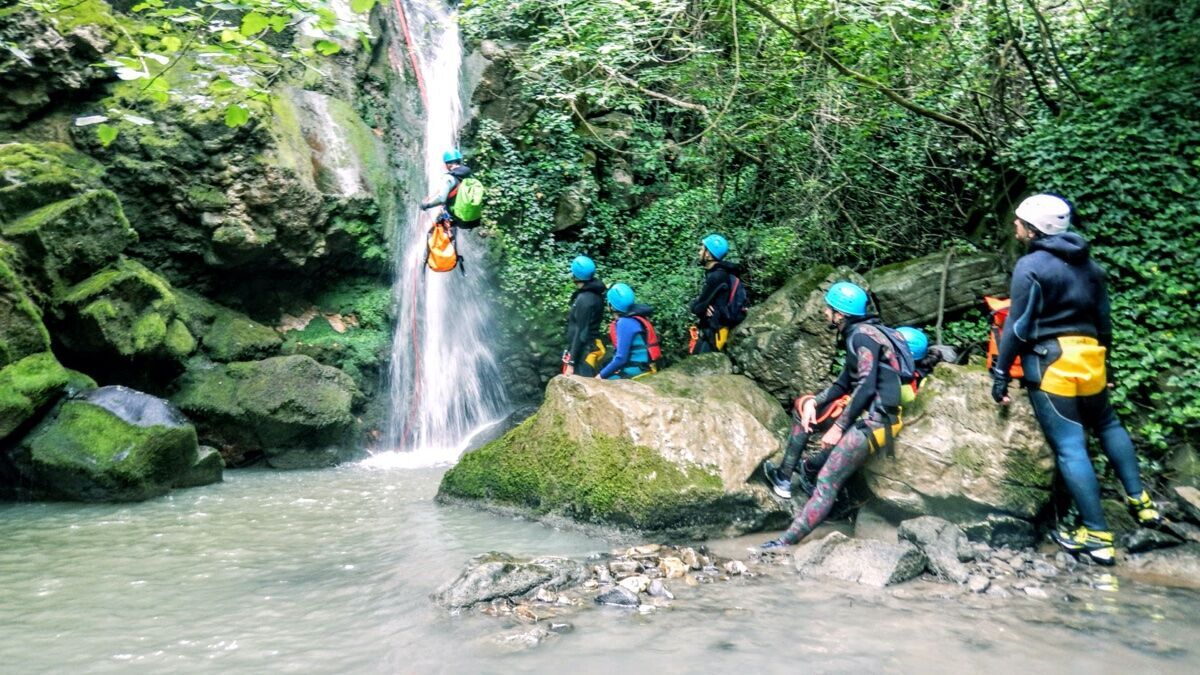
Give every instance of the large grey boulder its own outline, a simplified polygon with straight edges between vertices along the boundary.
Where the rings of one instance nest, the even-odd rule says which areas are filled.
[[[546,557],[529,560],[520,560],[504,553],[492,552],[473,557],[458,577],[441,587],[430,596],[436,604],[452,609],[468,608],[476,604],[498,599],[522,596],[541,588],[557,590],[582,582],[587,576],[587,570],[582,564],[566,558]]]
[[[753,476],[763,460],[780,449],[787,418],[773,398],[744,376],[731,374],[729,360],[719,353],[691,358],[658,374],[635,381],[606,381],[580,377],[556,377],[548,384],[544,403],[535,415],[501,438],[467,454],[443,478],[439,496],[520,509],[538,517],[563,517],[584,523],[639,530],[696,534],[732,533],[759,530],[770,522],[782,525],[788,514]]]
[[[878,268],[864,275],[878,301],[881,318],[889,325],[926,325],[936,321],[941,293],[942,275],[945,268],[946,253],[939,253]],[[1009,284],[1009,274],[1000,255],[980,253],[956,254],[950,259],[945,294],[945,313],[951,314],[979,306],[984,295],[1005,294]]]
[[[833,532],[824,538],[806,543],[794,553],[794,563],[797,570],[802,576],[847,581],[880,588],[904,582],[921,574],[926,569],[927,557],[917,547],[905,540],[894,544],[881,541],[853,539],[839,532]]]
[[[909,516],[935,515],[957,523],[975,522],[993,514],[1032,518],[1049,502],[1055,462],[1024,393],[1014,392],[1012,405],[1002,409],[990,397],[991,380],[983,368],[941,364],[925,380],[915,401],[904,407],[904,428],[897,438],[894,459],[875,454],[863,469],[867,486],[885,510]]]
[[[931,516],[924,516],[904,521],[899,528],[898,537],[917,546],[928,558],[930,570],[943,579],[957,583],[965,583],[970,575],[969,569],[962,563],[974,559],[974,552],[966,536],[959,527],[943,519]]]
[[[745,321],[735,329],[728,352],[739,371],[757,382],[780,401],[788,404],[799,395],[820,390],[828,384],[830,368],[836,354],[836,333],[830,330],[824,315],[824,294],[832,283],[843,279],[861,283],[863,279],[847,269],[836,270],[828,265],[818,265],[788,281],[782,288],[751,308]]]
[[[34,497],[80,501],[138,501],[165,494],[184,479],[200,460],[195,428],[167,401],[123,387],[101,387],[80,398],[64,402],[22,440],[12,454],[13,464]],[[209,482],[220,479],[218,472],[208,474]],[[193,478],[191,486],[202,482]]]

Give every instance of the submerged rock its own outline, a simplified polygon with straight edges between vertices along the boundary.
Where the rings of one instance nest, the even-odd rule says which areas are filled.
[[[188,371],[178,382],[178,393],[171,398],[187,415],[196,421],[202,439],[220,448],[230,456],[239,457],[262,452],[269,464],[278,468],[300,468],[332,465],[349,456],[357,426],[353,411],[360,395],[351,378],[340,370],[319,364],[309,357],[297,355],[201,367]]]
[[[833,282],[844,279],[862,281],[849,270],[838,270],[826,265],[818,265],[788,281],[782,288],[751,308],[746,320],[734,330],[728,353],[741,372],[754,380],[780,401],[788,404],[799,395],[820,390],[828,384],[828,372],[836,352],[836,335],[829,330],[824,315],[824,293]]]
[[[930,516],[902,521],[898,531],[899,538],[917,546],[928,557],[930,571],[943,579],[961,584],[967,581],[971,572],[963,562],[974,559],[974,553],[969,544],[967,537],[958,526],[942,519]]]
[[[461,609],[502,598],[512,598],[525,595],[540,588],[560,589],[582,582],[588,573],[583,565],[565,558],[541,558],[530,560],[519,560],[507,554],[493,552],[474,557],[458,577],[444,585],[430,596],[436,604],[452,609]]]
[[[868,488],[886,509],[912,516],[933,515],[955,522],[971,522],[994,514],[1033,518],[1049,500],[1054,468],[1053,456],[1034,417],[1026,396],[1017,391],[1010,406],[1001,409],[990,398],[991,379],[982,368],[942,364],[926,379],[915,401],[904,408],[904,429],[897,439],[894,459],[876,453],[863,470]]]
[[[679,365],[638,381],[605,381],[576,377],[555,377],[547,388],[545,401],[537,413],[504,437],[464,456],[444,477],[438,495],[525,508],[536,516],[557,515],[588,523],[647,530],[698,533],[751,531],[762,527],[769,518],[785,519],[783,511],[752,478],[761,461],[779,449],[786,418],[773,399],[745,377],[730,374],[729,362],[723,355],[691,358]]]
[[[880,588],[909,580],[921,574],[926,568],[927,558],[917,547],[906,541],[892,544],[874,540],[862,540],[852,539],[838,532],[834,532],[821,539],[805,543],[794,553],[794,563],[797,570],[802,576],[823,578],[853,582]]]
[[[188,474],[199,460],[195,428],[164,400],[121,387],[106,387],[96,390],[83,399],[66,401],[19,443],[12,456],[14,466],[35,496],[80,501],[138,501],[165,494]]]
[[[1180,546],[1147,552],[1130,556],[1126,561],[1130,571],[1143,575],[1151,575],[1153,582],[1200,589],[1200,544],[1188,543]]]
[[[1005,548],[1019,549],[1033,547],[1037,542],[1037,533],[1032,523],[1026,520],[1009,516],[990,514],[983,520],[963,525],[962,529],[970,541],[984,543],[993,548]]]

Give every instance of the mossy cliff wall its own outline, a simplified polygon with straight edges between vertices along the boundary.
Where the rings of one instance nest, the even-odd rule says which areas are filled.
[[[129,53],[128,30],[142,26],[141,17],[96,0],[38,9],[22,5],[0,10],[0,38],[22,51],[0,50],[0,383],[0,452],[8,452],[67,387],[71,367],[104,384],[128,385],[158,396],[180,398],[190,406],[202,443],[215,444],[228,459],[276,458],[275,465],[302,466],[306,456],[321,464],[350,455],[383,420],[379,401],[390,342],[390,260],[397,207],[418,189],[410,157],[419,157],[418,95],[388,63],[389,39],[378,8],[365,22],[370,39],[341,41],[341,52],[309,69],[285,69],[276,79],[258,81],[270,98],[245,102],[253,117],[242,127],[225,124],[228,94],[214,84],[223,79],[253,76],[183,52],[160,77],[173,93],[164,99],[143,96],[144,82],[123,82],[97,63]],[[305,407],[241,401],[236,411],[199,399],[220,372],[285,376],[289,391],[304,392],[304,377],[316,377],[323,396],[337,401],[335,419],[303,420]],[[130,113],[107,121],[119,133],[105,139],[81,119],[119,109]],[[288,434],[255,433],[250,427],[323,430],[318,443]],[[281,44],[299,38],[290,31],[271,38]]]

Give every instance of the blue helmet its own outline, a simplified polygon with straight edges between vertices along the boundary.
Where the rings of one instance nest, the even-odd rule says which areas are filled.
[[[857,285],[849,282],[837,282],[832,285],[825,296],[826,303],[837,312],[849,316],[861,317],[867,315],[868,297],[866,291]]]
[[[623,313],[629,310],[635,302],[636,298],[634,292],[631,287],[623,283],[616,283],[608,290],[606,295],[608,303],[617,311]]]
[[[896,329],[903,337],[908,346],[914,360],[919,361],[923,359],[927,355],[929,342],[927,337],[924,332],[916,328],[907,326],[903,326]]]
[[[463,160],[463,156],[461,152],[458,148],[451,148],[443,153],[443,163],[461,162]]]
[[[586,256],[580,255],[573,259],[570,265],[570,270],[574,279],[581,281],[588,281],[593,278],[596,270],[596,266],[593,260]]]
[[[702,242],[704,246],[713,257],[718,260],[723,259],[728,252],[729,248],[729,243],[724,237],[718,234],[711,234],[703,238]]]

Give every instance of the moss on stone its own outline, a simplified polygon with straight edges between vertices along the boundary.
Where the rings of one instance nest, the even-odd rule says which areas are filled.
[[[191,425],[142,427],[129,424],[107,410],[83,401],[66,401],[52,420],[45,421],[25,439],[17,450],[16,462],[28,479],[42,492],[51,497],[89,501],[132,501],[145,499],[166,493],[177,478],[191,467],[197,456],[196,431]]]
[[[42,321],[41,313],[30,299],[23,285],[10,265],[5,261],[5,257],[0,257],[0,369],[31,354],[46,351],[50,348],[49,335]]]
[[[221,308],[202,340],[205,349],[215,360],[227,362],[253,359],[267,356],[275,352],[283,341],[274,329],[251,320],[243,315]]]
[[[67,370],[62,367],[52,353],[47,351],[23,358],[0,369],[0,440],[5,438],[47,405],[66,387],[71,378]]]
[[[667,460],[653,450],[616,438],[596,436],[583,441],[571,440],[563,430],[562,419],[544,418],[541,412],[496,441],[464,456],[444,477],[438,494],[480,500],[529,509],[539,515],[560,515],[585,523],[653,530],[673,529],[685,525],[711,525],[731,520],[724,507],[727,500],[720,477],[713,471],[694,465],[678,465]]]
[[[3,225],[0,231],[20,248],[25,258],[52,293],[58,293],[65,287],[78,282],[96,270],[115,261],[125,248],[137,240],[137,235],[130,225],[115,194],[108,190],[92,190],[81,195],[43,206]]]
[[[125,357],[149,356],[163,358],[180,359],[195,351],[197,341],[181,319],[176,295],[168,282],[139,263],[123,259],[117,264],[94,275],[69,289],[59,301],[66,320],[59,337],[72,349],[85,352],[113,353]]]
[[[353,377],[361,390],[371,392],[378,387],[383,368],[389,358],[392,337],[390,313],[391,287],[375,277],[348,278],[333,286],[316,298],[315,305],[322,314],[340,316],[345,330],[339,334],[324,316],[315,316],[304,329],[285,333],[282,351],[286,354],[304,354],[322,363],[342,369]]]
[[[1040,507],[1047,502],[1053,478],[1053,469],[1042,465],[1038,460],[1027,453],[1011,452],[1003,465],[1005,475],[1001,488],[1004,499],[1014,514],[1036,514]]]
[[[98,187],[105,169],[93,159],[76,152],[63,143],[0,143],[0,223],[15,220],[26,213],[42,206],[68,198],[82,191]]]

